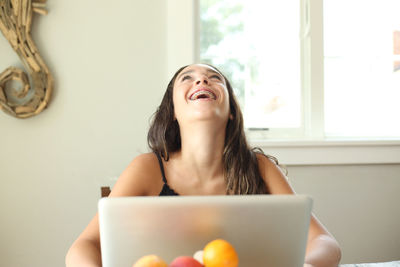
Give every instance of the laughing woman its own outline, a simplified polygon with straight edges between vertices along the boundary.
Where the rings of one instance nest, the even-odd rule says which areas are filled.
[[[148,135],[148,140],[152,153],[143,154],[136,157],[121,175],[109,196],[206,195],[259,194],[295,194],[274,158],[265,155],[262,151],[251,149],[247,143],[244,131],[242,114],[229,82],[221,72],[213,66],[201,64],[195,64],[183,67],[176,72],[168,86],[162,101],[154,116]],[[310,225],[304,266],[337,266],[340,260],[341,252],[337,242],[318,220],[312,215]],[[66,266],[101,266],[100,244],[98,215],[96,215],[68,251],[66,258]]]

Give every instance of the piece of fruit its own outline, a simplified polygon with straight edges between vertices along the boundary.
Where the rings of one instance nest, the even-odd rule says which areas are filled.
[[[161,258],[159,256],[155,255],[146,255],[137,260],[136,263],[134,263],[133,267],[168,267],[167,263]]]
[[[196,251],[193,256],[194,260],[195,259],[202,264],[203,264],[203,250],[198,250],[200,251]]]
[[[237,267],[239,262],[238,255],[233,246],[228,242],[221,239],[217,239],[210,242],[204,247],[203,254],[203,263],[205,267]]]
[[[192,257],[188,256],[180,256],[176,258],[175,258],[169,266],[170,267],[202,267],[202,264]]]

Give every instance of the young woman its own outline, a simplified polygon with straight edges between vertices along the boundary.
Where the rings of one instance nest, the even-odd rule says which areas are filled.
[[[183,67],[176,72],[169,84],[160,106],[157,110],[148,134],[149,146],[153,152],[137,156],[121,175],[112,190],[110,197],[117,196],[207,195],[244,194],[295,194],[274,158],[265,155],[260,151],[250,149],[245,138],[242,115],[230,84],[224,75],[215,67],[203,64],[194,64]],[[312,215],[309,231],[305,262],[304,266],[337,266],[340,260],[341,252],[337,242],[316,218]],[[100,242],[98,218],[97,214],[67,252],[66,266],[101,266]]]

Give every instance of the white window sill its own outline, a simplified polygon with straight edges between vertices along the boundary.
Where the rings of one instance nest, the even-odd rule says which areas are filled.
[[[250,141],[251,147],[260,147],[265,153],[276,157],[280,163],[290,166],[291,165],[353,165],[376,164],[400,164],[400,140],[336,140],[320,140],[316,141],[308,140],[254,140]]]

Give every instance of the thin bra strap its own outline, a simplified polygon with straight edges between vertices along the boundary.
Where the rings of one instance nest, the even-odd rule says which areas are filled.
[[[162,174],[162,178],[164,183],[167,183],[167,180],[166,179],[163,165],[162,160],[159,154],[157,153],[155,153],[158,159],[160,168]]]

